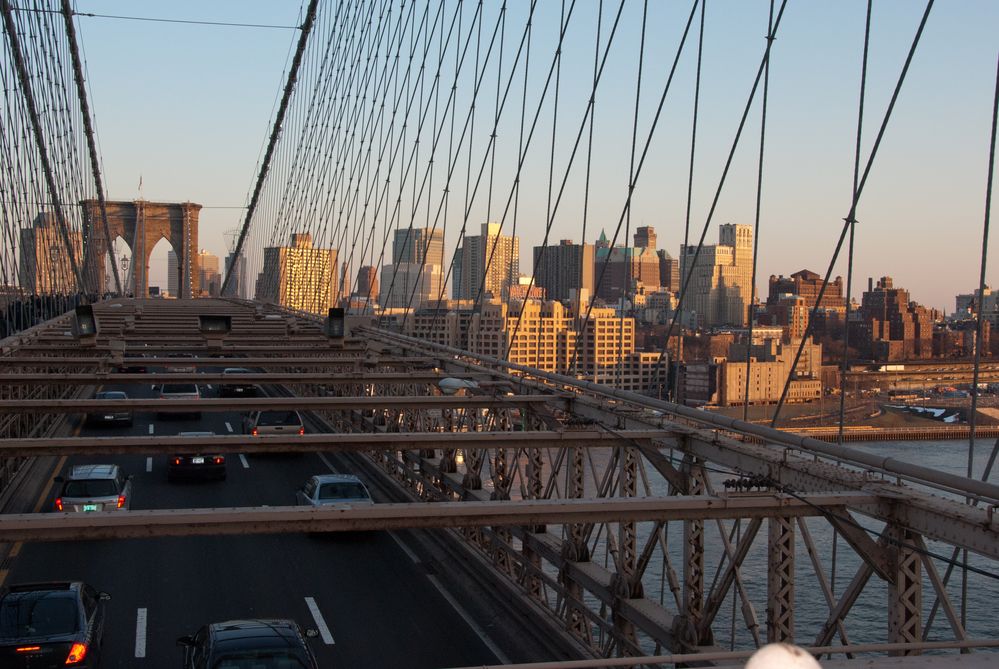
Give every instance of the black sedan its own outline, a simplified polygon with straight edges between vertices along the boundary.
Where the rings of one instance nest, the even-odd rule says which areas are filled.
[[[182,636],[176,642],[184,648],[184,669],[201,669],[221,666],[230,667],[259,667],[269,669],[320,669],[306,642],[306,638],[317,636],[316,630],[309,630],[304,634],[294,621],[279,619],[258,619],[254,620],[236,620],[205,625],[193,636]]]
[[[93,669],[99,665],[105,619],[105,601],[110,599],[110,594],[98,592],[83,582],[53,582],[15,585],[4,589],[0,595],[0,667],[7,669]]]

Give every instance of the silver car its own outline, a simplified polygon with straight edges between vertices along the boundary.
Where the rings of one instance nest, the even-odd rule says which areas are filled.
[[[201,400],[200,391],[198,385],[193,383],[166,383],[158,387],[159,393],[159,399],[168,400]],[[162,419],[173,416],[182,416],[182,413],[175,413],[157,412],[157,417]],[[193,411],[188,413],[196,418],[201,418],[201,411]]]
[[[296,504],[317,507],[337,504],[370,505],[374,503],[367,489],[357,476],[341,474],[311,476],[306,482],[296,493]]]
[[[54,480],[61,485],[60,491],[55,499],[54,510],[60,512],[105,512],[129,509],[132,495],[132,477],[123,475],[118,465],[106,464],[74,466],[67,477],[58,477]]]

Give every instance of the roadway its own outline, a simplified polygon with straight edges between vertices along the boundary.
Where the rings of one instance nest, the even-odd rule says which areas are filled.
[[[175,668],[181,666],[182,652],[174,640],[206,623],[241,618],[292,618],[304,628],[315,628],[322,634],[309,642],[321,667],[397,667],[424,668],[494,664],[499,660],[479,628],[449,595],[445,595],[431,569],[407,546],[405,533],[382,532],[351,535],[304,536],[300,535],[174,538],[16,545],[7,583],[79,579],[111,594],[101,668]],[[296,456],[228,456],[226,482],[167,482],[167,454],[157,456],[63,457],[56,470],[66,473],[71,465],[114,462],[133,477],[132,509],[195,508],[229,506],[293,505],[295,490],[314,474],[345,471],[345,463],[332,454],[307,454]],[[78,434],[92,436],[169,435],[198,430],[224,434],[241,431],[241,416],[236,412],[203,413],[201,419],[157,419],[154,413],[136,413],[132,428],[77,426]],[[126,391],[130,397],[154,397],[151,385],[105,386]],[[51,509],[55,491],[50,491],[39,502],[43,511]],[[216,390],[202,387],[203,396],[216,397]]]

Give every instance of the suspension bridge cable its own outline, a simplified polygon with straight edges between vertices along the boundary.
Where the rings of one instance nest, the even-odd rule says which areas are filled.
[[[794,373],[799,362],[804,346],[810,335],[820,305],[847,232],[855,221],[857,207],[865,185],[901,90],[933,5],[935,0],[928,0],[927,4],[908,53],[861,178],[853,196],[850,210],[846,218],[832,257],[818,294],[803,335],[787,377],[770,426],[776,427],[780,412],[786,399]]]

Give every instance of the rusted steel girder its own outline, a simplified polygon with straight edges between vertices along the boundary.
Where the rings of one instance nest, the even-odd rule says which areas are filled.
[[[435,383],[448,376],[438,373],[417,372],[407,373],[389,373],[367,374],[331,372],[253,372],[236,374],[184,372],[144,373],[121,373],[106,371],[86,373],[40,373],[0,374],[0,384],[63,385],[91,385],[111,383],[129,384],[174,383],[191,383],[225,385],[306,383],[331,385],[404,383],[408,384],[425,383]],[[124,362],[124,366],[149,364],[144,361]],[[170,363],[177,366],[177,359]],[[181,361],[180,365],[189,366]]]
[[[153,510],[82,514],[68,513],[27,514],[8,514],[0,516],[0,541],[48,541],[237,534],[259,534],[536,525],[575,522],[601,522],[671,520],[698,518],[719,518],[822,515],[820,509],[841,509],[846,502],[855,502],[858,494],[814,494],[802,499],[780,494],[652,498],[431,503],[394,503],[357,506],[346,504],[324,509],[309,507],[243,507]],[[874,497],[860,495],[873,503]]]
[[[394,357],[376,358],[361,356],[330,357],[326,356],[252,357],[198,357],[180,358],[158,357],[125,357],[119,361],[111,358],[109,351],[101,351],[105,355],[88,357],[78,356],[56,357],[34,356],[20,356],[0,357],[0,367],[46,366],[60,368],[97,367],[104,365],[122,365],[173,367],[183,366],[206,367],[286,367],[295,365],[321,367],[354,364],[360,367],[375,367],[396,366],[410,368],[426,367],[435,362],[429,358],[414,358],[410,359]],[[223,350],[223,356],[233,351]],[[205,349],[204,354],[213,353]]]
[[[396,409],[401,408],[426,409],[461,408],[521,408],[534,404],[567,401],[557,395],[481,396],[369,397],[269,397],[184,400],[180,399],[75,400],[0,400],[0,413],[75,413],[114,409],[121,411],[153,411],[165,413],[188,413],[194,411],[211,411],[306,410]]]
[[[335,452],[354,451],[363,452],[382,449],[413,450],[436,448],[491,450],[497,448],[515,449],[528,447],[542,449],[574,447],[581,448],[607,448],[619,444],[622,437],[632,442],[648,442],[663,437],[664,431],[651,430],[647,431],[624,431],[614,434],[593,431],[581,432],[514,432],[326,433],[299,435],[270,435],[257,437],[242,435],[218,435],[203,437],[157,436],[82,437],[23,439],[7,439],[0,442],[0,457],[62,455],[143,454],[197,454],[209,450],[214,453]]]

